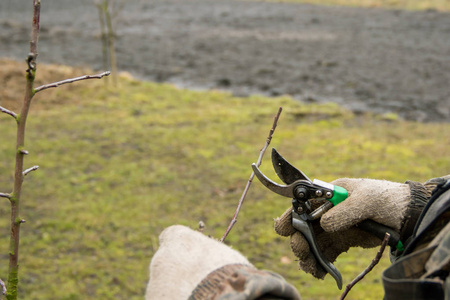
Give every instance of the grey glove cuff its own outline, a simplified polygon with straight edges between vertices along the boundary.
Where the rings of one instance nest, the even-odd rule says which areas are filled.
[[[431,193],[424,184],[418,182],[409,181],[404,182],[410,186],[410,202],[408,206],[404,220],[403,220],[400,232],[400,240],[405,243],[412,235],[418,219],[422,211],[431,197]]]
[[[188,300],[226,300],[230,299],[237,300],[270,299],[300,300],[300,296],[296,289],[288,283],[279,275],[271,272],[258,270],[251,266],[239,264],[230,264],[216,270],[207,275],[197,286],[193,291]]]

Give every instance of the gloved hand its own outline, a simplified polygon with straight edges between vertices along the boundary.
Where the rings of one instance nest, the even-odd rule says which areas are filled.
[[[247,259],[238,252],[218,241],[208,237],[199,232],[180,225],[175,225],[165,229],[160,236],[160,247],[153,257],[150,266],[150,279],[146,293],[146,300],[157,299],[171,300],[242,299],[258,299],[265,297],[272,299],[286,299],[299,300],[300,296],[297,291],[280,276],[269,272],[260,271],[253,267]]]
[[[410,185],[386,181],[367,179],[351,179],[345,178],[333,181],[332,184],[348,189],[349,196],[346,200],[332,208],[322,216],[320,220],[314,221],[313,226],[318,246],[327,260],[333,263],[341,253],[347,251],[351,247],[359,246],[365,248],[375,247],[381,244],[381,240],[362,230],[353,226],[366,219],[371,219],[392,228],[399,233],[411,198]],[[293,252],[299,259],[299,267],[317,278],[322,279],[327,273],[317,261],[310,250],[309,245],[303,235],[292,227],[291,218],[291,207],[280,218],[275,219],[275,231],[282,236],[290,236],[291,248]],[[312,203],[314,208],[319,206],[323,203]]]
[[[150,281],[146,293],[146,299],[187,299],[198,283],[212,271],[225,265],[237,263],[247,265],[251,265],[249,261],[238,252],[217,241],[207,237],[201,233],[180,225],[175,225],[167,228],[159,235],[160,247],[153,257],[150,266]]]

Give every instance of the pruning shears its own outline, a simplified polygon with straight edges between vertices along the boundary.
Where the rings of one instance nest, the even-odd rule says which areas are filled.
[[[286,185],[281,185],[271,180],[260,171],[256,164],[252,164],[252,168],[256,176],[262,184],[275,193],[292,199],[292,226],[297,230],[302,233],[308,242],[311,250],[317,260],[320,264],[335,280],[339,289],[342,289],[342,277],[340,273],[332,263],[325,258],[317,244],[311,221],[319,219],[326,212],[334,206],[344,201],[348,196],[348,192],[345,188],[328,183],[317,179],[311,180],[302,172],[293,166],[287,161],[274,149],[272,149],[272,164],[278,176]],[[357,225],[357,226],[383,240],[386,231],[390,234],[389,245],[401,250],[402,246],[400,239],[399,234],[392,229],[376,222],[372,220],[366,220]],[[311,200],[324,200],[324,204],[314,210],[312,209]]]

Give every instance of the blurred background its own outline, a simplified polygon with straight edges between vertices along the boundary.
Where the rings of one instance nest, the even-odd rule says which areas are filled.
[[[183,224],[195,229],[199,221],[206,223],[205,234],[220,239],[231,220],[242,192],[280,106],[283,110],[272,144],[283,156],[310,177],[328,181],[341,177],[365,177],[403,182],[407,180],[421,181],[450,173],[450,38],[450,7],[447,1],[255,1],[210,0],[120,1],[42,1],[36,86],[111,68],[116,78],[80,82],[40,93],[34,98],[27,128],[26,148],[31,153],[25,159],[26,166],[39,165],[39,170],[28,175],[24,183],[21,215],[26,220],[21,233],[20,276],[19,299],[142,299],[148,278],[148,264],[158,245],[158,234],[171,224]],[[329,275],[322,282],[299,270],[287,239],[276,236],[272,221],[290,206],[290,200],[273,194],[255,180],[245,201],[237,223],[225,242],[246,255],[257,267],[278,272],[297,287],[304,299],[337,299],[341,293]],[[19,111],[23,96],[25,61],[29,47],[32,0],[1,0],[0,8],[0,106]],[[11,192],[15,148],[15,125],[9,116],[3,114],[0,118],[0,192]],[[369,264],[377,250],[352,249],[335,262],[346,285]],[[349,299],[382,299],[381,273],[390,263],[385,256],[382,261],[349,295]],[[9,204],[5,200],[0,206],[0,278],[6,280],[8,265],[9,226]],[[267,154],[260,169],[271,178],[276,178]]]
[[[405,118],[420,121],[444,121],[449,119],[450,41],[448,34],[450,23],[448,16],[449,2],[444,0],[424,1],[415,0],[391,1],[387,0],[345,1],[307,1],[318,4],[354,4],[349,6],[303,4],[298,1],[274,2],[252,1],[165,0],[161,1],[91,0],[42,2],[40,62],[90,67],[101,70],[103,64],[100,20],[98,10],[94,3],[108,2],[114,33],[118,69],[129,72],[138,78],[161,82],[171,82],[183,87],[205,89],[216,88],[230,90],[239,97],[257,93],[272,96],[287,94],[306,102],[336,102],[354,111],[394,112]],[[27,53],[29,36],[31,6],[28,0],[4,0],[0,5],[0,55],[22,60]],[[370,7],[356,7],[356,2]]]

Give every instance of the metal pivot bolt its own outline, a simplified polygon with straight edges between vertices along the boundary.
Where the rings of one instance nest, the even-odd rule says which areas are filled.
[[[294,190],[294,194],[295,198],[302,199],[308,198],[308,192],[306,188],[302,187],[298,187]]]

